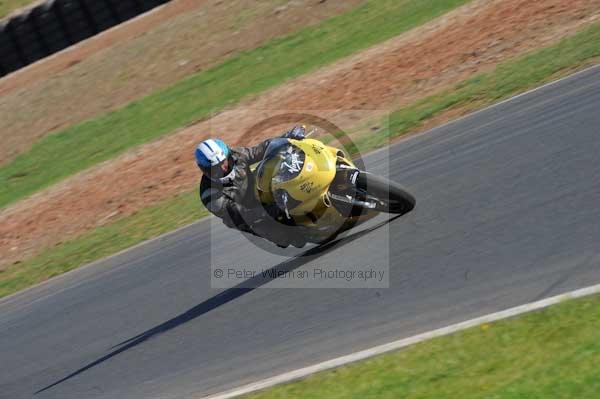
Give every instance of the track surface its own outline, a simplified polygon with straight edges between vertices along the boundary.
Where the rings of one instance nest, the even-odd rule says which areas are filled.
[[[381,228],[346,240],[311,260],[294,261],[294,268],[307,269],[343,259],[371,263],[388,244],[387,233],[393,238],[390,289],[253,289],[218,290],[209,288],[209,221],[204,221],[118,256],[77,271],[0,302],[0,398],[188,398],[212,393],[403,337],[570,290],[600,282],[600,160],[600,68],[595,68],[391,147],[390,175],[410,188],[419,201],[415,211]],[[212,232],[215,249],[224,249],[223,259],[234,265],[243,262],[277,263],[278,257],[265,255],[238,234],[219,228]],[[376,167],[386,151],[374,153],[368,160]]]

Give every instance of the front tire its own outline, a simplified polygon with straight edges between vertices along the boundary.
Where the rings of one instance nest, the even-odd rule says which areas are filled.
[[[370,173],[361,171],[357,179],[356,184],[357,188],[368,196],[373,199],[376,205],[375,209],[378,211],[393,214],[404,214],[413,210],[416,204],[416,198],[400,185],[387,179],[374,175]]]

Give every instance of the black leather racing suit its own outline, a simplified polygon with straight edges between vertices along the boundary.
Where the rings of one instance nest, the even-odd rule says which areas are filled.
[[[203,175],[200,185],[200,194],[201,200],[208,210],[223,220],[224,224],[230,227],[262,237],[280,246],[285,247],[291,244],[300,247],[306,244],[301,234],[296,233],[300,230],[295,229],[291,236],[289,229],[285,229],[276,220],[285,220],[289,221],[282,211],[275,206],[265,208],[259,202],[254,193],[255,178],[251,171],[250,166],[262,160],[270,141],[266,140],[257,146],[248,148],[244,147],[235,147],[230,150],[234,166],[235,174],[232,180],[226,184],[214,181]],[[305,131],[304,127],[295,127],[280,137],[300,140],[304,138]]]
[[[223,220],[224,224],[231,228],[253,233],[250,225],[254,220],[247,220],[254,217],[248,210],[257,208],[261,206],[254,195],[254,177],[250,170],[250,166],[262,160],[262,159],[270,140],[268,140],[254,147],[234,147],[230,149],[235,175],[230,183],[224,184],[213,180],[203,175],[200,184],[200,197],[202,202],[209,211]]]

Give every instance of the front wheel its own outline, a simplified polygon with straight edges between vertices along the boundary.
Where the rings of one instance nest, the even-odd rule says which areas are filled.
[[[394,182],[367,172],[360,172],[356,181],[356,186],[359,191],[366,195],[366,199],[372,201],[375,205],[375,210],[382,212],[394,214],[404,214],[409,212],[415,207],[416,201],[413,195],[408,192],[400,185]]]

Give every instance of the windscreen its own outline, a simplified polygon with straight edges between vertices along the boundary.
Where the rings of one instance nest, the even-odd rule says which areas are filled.
[[[257,170],[259,178],[262,178],[265,168],[266,163],[271,160],[275,159],[272,181],[279,183],[291,180],[301,172],[305,161],[305,154],[301,149],[291,144],[287,139],[279,138],[271,140],[268,146],[263,159]]]

